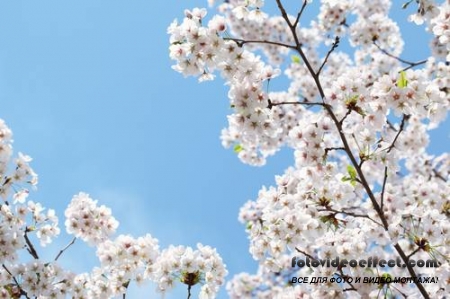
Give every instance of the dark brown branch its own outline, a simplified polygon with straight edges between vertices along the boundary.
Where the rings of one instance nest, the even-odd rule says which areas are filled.
[[[296,251],[300,253],[301,253],[307,257],[311,259],[315,259],[313,256],[301,250],[296,247],[295,246]]]
[[[408,260],[415,254],[420,250],[420,247],[417,248],[407,256]]]
[[[384,200],[385,188],[387,181],[388,171],[387,173],[388,169],[386,165],[384,171],[384,176],[383,181],[381,195],[381,201],[380,205],[382,210],[383,210],[384,204]]]
[[[409,69],[426,63],[427,61],[427,59],[416,62],[409,61],[396,56],[390,53],[386,50],[382,48],[375,42],[377,41],[373,41],[373,44],[384,54],[390,57],[395,59],[400,62],[404,64],[406,64],[409,66],[404,69],[401,71],[405,71]]]
[[[297,105],[316,106],[323,106],[327,104],[315,102],[302,102],[298,101],[286,102],[279,102],[275,103],[273,102],[269,99],[267,108],[270,109],[275,106],[286,105]]]
[[[339,40],[339,36],[336,36],[331,48],[330,49],[327,54],[322,64],[316,74],[318,76],[320,76],[320,73],[327,62],[329,57],[334,50],[338,47],[340,39]]]
[[[446,180],[441,173],[440,173],[435,169],[433,169],[433,172],[435,176],[436,177],[440,179],[444,182],[447,182],[447,178]]]
[[[390,129],[395,130],[393,131],[397,132],[397,130],[393,124],[388,120],[387,119],[387,123]]]
[[[444,182],[447,182],[447,179],[435,169],[432,169],[434,176],[438,178]],[[392,123],[388,120],[387,121],[387,122],[389,126],[389,128],[395,131],[395,132],[399,132],[398,131]]]
[[[358,214],[341,210],[329,209],[318,209],[319,212],[332,212],[332,214],[333,216],[337,214],[342,214],[353,217],[358,218],[364,218],[368,219],[372,221],[378,225],[382,227],[384,226],[369,216],[364,214]]]
[[[293,27],[297,27],[298,24],[303,13],[303,12],[307,5],[307,1],[305,0],[304,1],[302,5],[301,9],[297,15],[296,19],[293,25]]]
[[[236,42],[236,44],[240,47],[241,47],[246,44],[252,43],[261,44],[266,44],[279,46],[288,48],[293,49],[295,49],[295,46],[286,44],[279,42],[264,40],[247,40],[236,38],[227,37],[222,39],[226,40],[230,40]]]
[[[11,276],[13,280],[15,285],[18,289],[20,292],[21,297],[22,295],[26,297],[27,299],[31,299],[28,296],[27,292],[24,291],[21,287],[19,283],[16,278],[15,278],[7,267],[3,264],[2,265],[3,269]]]
[[[406,121],[408,120],[410,116],[404,114],[401,122],[400,127],[397,131],[393,125],[391,124],[393,131],[394,129],[397,133],[393,141],[387,150],[387,153],[390,153],[391,151],[395,146],[395,144],[399,136],[404,129]],[[388,170],[387,165],[384,170],[384,175],[382,188],[381,195],[381,209],[383,210],[384,201],[385,187],[387,182]]]
[[[408,258],[402,249],[399,244],[395,244],[395,246],[394,246],[397,251],[406,265],[407,268],[412,277],[417,277],[413,268],[408,262]],[[423,297],[427,299],[431,299],[421,283],[417,282],[418,283],[415,283]]]
[[[190,299],[191,297],[191,286],[189,283],[188,288],[188,295],[187,299]]]
[[[400,293],[403,297],[403,298],[407,299],[408,297],[408,295],[401,291],[401,290],[394,286],[395,290]]]
[[[330,105],[324,103],[323,107],[325,108],[335,124],[338,130],[339,134],[344,146],[345,150],[357,172],[362,184],[367,192],[370,199],[386,230],[388,229],[388,224],[385,218],[383,213],[380,208],[366,179],[358,163],[351,150],[346,137],[342,130],[342,126],[341,124],[335,115]],[[315,82],[323,102],[325,98],[325,94],[321,84],[319,78],[313,69],[302,49],[302,48],[295,30],[290,22],[286,12],[280,0],[276,0],[281,13],[286,22],[292,31],[293,37],[296,42],[297,50],[303,60]]]
[[[351,109],[347,109],[347,112],[346,113],[343,117],[343,118],[338,122],[342,125],[346,118],[350,115],[352,111]]]
[[[298,36],[296,32],[296,28],[290,21],[286,11],[280,0],[276,0],[279,9],[283,18],[289,27],[295,42],[295,50],[299,53],[312,77],[315,82],[321,96],[323,102],[324,97],[324,93],[318,77],[319,76],[316,76],[315,72],[305,55],[302,48],[302,45],[299,40]]]
[[[326,148],[325,149],[325,156],[327,156],[330,151],[337,150],[335,151],[340,150],[345,151],[345,148],[341,147],[328,147]]]
[[[34,259],[39,259],[39,256],[33,245],[30,240],[28,236],[28,232],[30,232],[29,228],[27,227],[25,231],[24,236],[27,246],[27,250]]]
[[[351,291],[357,291],[357,290],[352,283],[347,280],[345,280],[345,284],[346,282],[350,287],[348,288],[346,288],[342,291],[346,292]],[[344,274],[342,270],[343,269],[339,269],[339,276],[344,279],[349,277],[349,276]]]
[[[55,258],[54,261],[57,261],[62,254],[72,245],[75,243],[76,239],[76,237],[75,237],[62,249],[61,249]]]
[[[327,111],[338,130],[339,135],[344,147],[351,162],[357,172],[359,178],[368,196],[386,231],[388,230],[389,226],[383,211],[381,209],[363,173],[361,168],[351,150],[347,139],[342,129],[342,126],[333,111],[331,106],[325,104],[325,95],[319,78],[315,73],[309,61],[303,51],[297,35],[295,27],[291,23],[285,9],[280,0],[276,0],[279,9],[283,18],[289,27],[292,33],[296,46],[296,50],[299,54],[307,67],[310,74],[315,82],[324,105],[323,106]],[[423,297],[426,299],[430,298],[423,285],[419,282],[415,282],[415,283]],[[407,257],[400,246],[397,243],[394,247],[401,257],[403,261],[407,264]],[[414,270],[411,266],[407,265],[407,269],[412,277],[417,277],[417,276]]]
[[[389,147],[387,149],[387,153],[390,153],[395,146],[395,144],[401,133],[404,129],[406,122],[410,117],[411,116],[407,115],[404,114],[402,118],[402,119],[399,130],[398,130],[396,135],[393,141]]]

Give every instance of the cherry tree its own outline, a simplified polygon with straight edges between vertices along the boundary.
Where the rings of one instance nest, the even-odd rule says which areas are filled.
[[[48,209],[28,198],[31,190],[38,184],[38,176],[30,166],[31,158],[19,152],[13,160],[12,141],[12,131],[0,119],[0,173],[1,177],[0,194],[3,200],[0,207],[0,298],[37,298],[41,299],[60,298],[126,298],[127,290],[130,283],[140,284],[146,281],[151,281],[156,285],[156,289],[163,294],[170,290],[178,283],[186,286],[187,298],[191,298],[193,285],[201,285],[198,298],[214,298],[227,273],[226,267],[216,249],[199,243],[196,248],[172,245],[161,250],[158,240],[149,234],[136,238],[129,235],[121,235],[113,237],[119,224],[112,214],[111,209],[92,199],[88,194],[81,192],[73,197],[65,212],[65,225],[67,233],[73,235],[73,239],[50,260],[46,260],[41,257],[41,251],[60,234],[59,222],[53,209]],[[59,260],[76,241],[80,240],[95,248],[100,265],[88,273],[77,274],[60,266]]]
[[[260,266],[256,274],[242,273],[234,276],[226,285],[230,298],[442,298],[450,292],[450,266],[449,262],[450,230],[450,157],[448,153],[437,156],[428,153],[429,131],[440,126],[450,107],[450,1],[419,0],[402,3],[388,0],[358,1],[346,0],[298,1],[297,11],[289,12],[282,0],[273,0],[278,10],[275,15],[264,12],[264,0],[229,0],[222,3],[209,2],[210,6],[216,5],[217,14],[209,17],[205,8],[186,9],[182,21],[175,20],[168,28],[170,39],[170,56],[175,62],[173,69],[185,76],[197,76],[200,82],[212,80],[219,74],[229,88],[228,96],[232,113],[227,116],[229,126],[221,132],[221,141],[226,148],[232,148],[243,163],[259,166],[283,147],[294,149],[295,163],[275,179],[275,186],[261,188],[256,199],[245,203],[239,213],[239,220],[244,223],[250,242],[250,253]],[[389,15],[390,9],[410,11],[409,20],[429,33],[431,56],[419,61],[410,61],[401,56],[404,46],[400,28]],[[368,259],[373,256],[400,261],[399,267],[295,267],[295,258],[322,259],[338,257],[344,259]],[[440,267],[432,268],[413,267],[410,260],[431,259],[438,261]],[[289,80],[288,89],[275,91],[270,85],[282,75]],[[314,283],[294,284],[291,277],[328,278]],[[301,21],[305,11],[318,9],[317,16],[309,23]],[[339,49],[344,41],[350,45],[351,50]]]
[[[261,188],[256,200],[245,203],[238,215],[250,239],[250,254],[260,264],[256,274],[244,273],[236,275],[225,285],[230,298],[444,298],[450,290],[449,239],[450,195],[450,157],[447,153],[437,156],[428,153],[429,131],[440,126],[449,109],[450,61],[450,1],[417,0],[399,4],[388,0],[358,1],[347,0],[299,1],[297,12],[289,12],[282,0],[273,0],[279,12],[273,16],[264,11],[264,0],[230,0],[223,3],[208,2],[218,13],[210,18],[204,8],[185,9],[183,21],[173,21],[168,30],[170,37],[170,57],[175,61],[174,70],[205,82],[220,74],[229,88],[228,96],[232,112],[228,117],[229,126],[221,134],[223,146],[234,150],[240,160],[246,164],[262,166],[268,158],[285,146],[294,150],[295,164],[275,178],[275,186]],[[42,259],[42,252],[62,232],[55,211],[33,201],[30,194],[39,181],[30,164],[32,159],[23,153],[13,154],[11,129],[0,119],[0,237],[0,298],[126,298],[129,285],[151,281],[163,295],[178,284],[186,288],[186,297],[214,298],[225,281],[227,269],[216,249],[200,244],[195,248],[173,245],[161,249],[158,240],[149,234],[143,236],[115,235],[119,224],[109,208],[82,192],[75,195],[65,211],[64,230],[74,238],[50,260]],[[411,10],[409,20],[426,29],[432,40],[429,46],[432,55],[419,61],[408,61],[401,55],[404,45],[399,26],[389,16],[390,8]],[[80,241],[95,248],[100,265],[88,273],[75,273],[59,265],[61,257],[70,254],[70,246]],[[393,259],[399,262],[399,267],[298,267],[298,259],[318,260],[336,257],[349,260]],[[439,268],[414,267],[410,260],[438,260]],[[290,82],[285,91],[275,91],[271,85],[283,74]],[[305,10],[319,9],[317,16],[308,24],[302,20]],[[294,283],[291,277],[308,278],[316,283]],[[343,41],[348,42],[352,50],[342,50]]]

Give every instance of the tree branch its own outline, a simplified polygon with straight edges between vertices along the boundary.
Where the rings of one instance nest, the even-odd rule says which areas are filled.
[[[405,60],[390,53],[386,50],[382,48],[375,42],[377,41],[373,41],[373,44],[384,54],[390,57],[395,59],[400,62],[404,64],[406,64],[410,65],[401,71],[405,71],[409,69],[426,63],[427,61],[427,59],[416,62],[412,62],[407,60]]]
[[[293,49],[295,49],[295,46],[286,44],[279,42],[264,40],[246,40],[237,38],[227,37],[226,37],[222,39],[224,40],[228,40],[236,42],[236,44],[240,47],[241,47],[246,44],[254,43],[259,44],[266,44],[279,46],[288,48]]]
[[[325,149],[325,157],[327,157],[329,152],[335,150],[335,151],[340,150],[345,151],[345,148],[341,147],[328,147],[326,148]]]
[[[64,252],[65,251],[72,245],[75,243],[76,239],[76,237],[75,237],[62,249],[61,249],[55,258],[54,261],[57,261],[59,258]]]
[[[315,102],[303,102],[299,101],[285,102],[279,102],[275,103],[268,99],[268,104],[267,108],[270,109],[275,106],[286,105],[297,105],[316,106],[322,106],[327,105],[327,104]]]
[[[433,169],[433,172],[435,176],[436,177],[440,179],[444,182],[447,182],[447,179],[443,178],[445,177],[435,169]]]
[[[301,250],[296,247],[295,246],[296,251],[300,253],[301,253],[307,257],[311,259],[315,259],[313,256]]]
[[[38,254],[30,240],[28,236],[28,232],[30,232],[29,228],[27,227],[25,230],[24,236],[27,246],[27,250],[31,255],[34,259],[39,259],[39,258]]]
[[[395,144],[399,136],[404,129],[406,121],[410,118],[409,117],[408,115],[403,114],[403,115],[399,130],[396,130],[394,126],[391,123],[391,128],[397,132],[397,133],[392,143],[388,148],[386,153],[390,153],[391,151],[395,146]],[[385,187],[387,182],[388,170],[387,165],[384,170],[384,175],[382,187],[381,196],[381,208],[383,211],[384,201]]]
[[[340,214],[342,214],[350,216],[357,218],[364,218],[368,219],[372,221],[378,225],[382,227],[383,227],[383,224],[380,223],[375,220],[369,216],[364,214],[357,214],[352,212],[348,212],[343,210],[327,209],[318,209],[319,212],[324,212],[328,211],[329,212],[333,212],[333,215]]]
[[[383,210],[384,205],[384,201],[385,187],[387,182],[387,178],[388,174],[387,171],[388,169],[386,165],[384,171],[384,176],[383,181],[381,194],[380,198],[381,196],[381,201],[380,206],[381,204],[381,210]]]
[[[415,254],[419,251],[420,251],[420,249],[422,248],[418,247],[416,249],[407,256],[408,260]]]
[[[343,290],[344,292],[353,291],[357,291],[357,290],[352,283],[351,283],[347,280],[345,280],[345,284],[346,282],[350,287]],[[339,269],[339,276],[344,279],[349,277],[349,276],[344,274],[342,270],[343,269]]]
[[[387,153],[390,153],[395,146],[395,144],[399,136],[404,129],[406,122],[410,117],[411,116],[407,115],[403,114],[403,115],[399,130],[398,130],[396,135],[393,141],[389,147],[387,149]]]
[[[3,264],[2,265],[2,266],[5,270],[12,278],[16,287],[17,287],[19,291],[21,296],[23,295],[24,296],[28,299],[31,299],[28,296],[27,292],[24,291],[21,287],[19,283],[16,278],[15,278],[7,267]]]
[[[327,54],[322,64],[316,74],[318,77],[320,74],[320,73],[327,62],[329,57],[334,50],[338,47],[340,39],[339,40],[339,36],[336,36],[331,48],[330,49]]]
[[[188,295],[187,299],[190,299],[191,297],[191,286],[189,283],[188,288]]]
[[[368,196],[386,231],[388,230],[389,226],[383,212],[380,207],[360,167],[351,150],[347,139],[342,129],[342,126],[333,111],[330,105],[322,105],[327,111],[338,130],[339,135],[348,156],[357,173],[362,185],[364,188]],[[287,13],[280,0],[276,0],[278,7],[283,18],[285,20],[291,31],[296,44],[296,50],[304,61],[308,69],[310,74],[315,82],[322,100],[324,104],[325,104],[325,95],[319,78],[312,67],[302,49],[301,43],[299,41],[295,28],[290,22]],[[423,297],[426,299],[430,298],[427,292],[421,283],[415,281],[415,283]],[[407,264],[407,258],[401,247],[397,243],[394,247],[401,257],[403,261]],[[414,270],[411,266],[407,265],[408,270],[412,277],[417,277],[417,276]]]
[[[301,9],[297,15],[296,19],[293,25],[293,27],[297,27],[297,26],[302,15],[304,10],[305,9],[307,5],[307,1],[305,0],[304,1],[302,5]]]

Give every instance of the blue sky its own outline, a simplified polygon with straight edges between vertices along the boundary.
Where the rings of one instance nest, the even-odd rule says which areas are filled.
[[[174,18],[182,18],[183,9],[206,5],[207,0],[185,1],[43,1],[3,1],[0,5],[0,116],[13,130],[15,151],[21,151],[35,158],[32,165],[39,176],[39,187],[30,198],[58,211],[63,229],[63,212],[73,195],[81,191],[87,192],[101,203],[111,207],[120,224],[118,233],[127,233],[138,236],[148,233],[159,239],[163,248],[170,244],[195,246],[198,242],[216,247],[227,264],[231,275],[243,271],[255,272],[256,266],[248,253],[248,242],[242,225],[237,221],[238,211],[245,201],[256,198],[260,186],[273,184],[273,178],[293,162],[290,152],[285,150],[269,160],[264,168],[254,168],[241,164],[232,151],[223,149],[219,139],[221,129],[226,126],[226,116],[230,111],[226,96],[227,90],[220,79],[200,85],[194,77],[186,79],[171,69],[172,62],[168,59],[168,39],[166,28]],[[61,258],[61,262],[76,271],[87,271],[97,264],[93,249],[79,242]],[[410,26],[404,34],[405,39],[414,38],[414,44],[405,53],[405,59],[417,60],[425,57],[416,48],[427,41],[416,37],[423,29]],[[448,144],[448,121],[445,129],[433,134],[442,141],[433,145],[432,152],[443,152]],[[46,253],[51,257],[71,238],[64,233]],[[165,298],[179,298],[187,293],[180,289]],[[154,284],[144,289],[148,295],[154,290]],[[136,298],[140,292],[132,289],[131,298]]]

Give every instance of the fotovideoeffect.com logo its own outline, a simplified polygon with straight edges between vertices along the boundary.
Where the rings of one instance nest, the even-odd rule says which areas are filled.
[[[344,268],[348,266],[351,267],[371,268],[380,267],[380,268],[391,267],[389,268],[395,267],[406,268],[407,266],[398,256],[396,259],[380,259],[377,257],[370,257],[366,260],[367,259],[349,259],[341,259],[337,257],[333,259],[310,259],[308,256],[304,259],[294,256],[291,262],[292,267],[297,267],[301,268],[305,267],[332,267],[340,269]],[[421,259],[418,260],[410,259],[407,262],[408,266],[413,267],[428,268],[435,268],[439,267],[441,263],[435,259],[430,259],[425,261]]]

